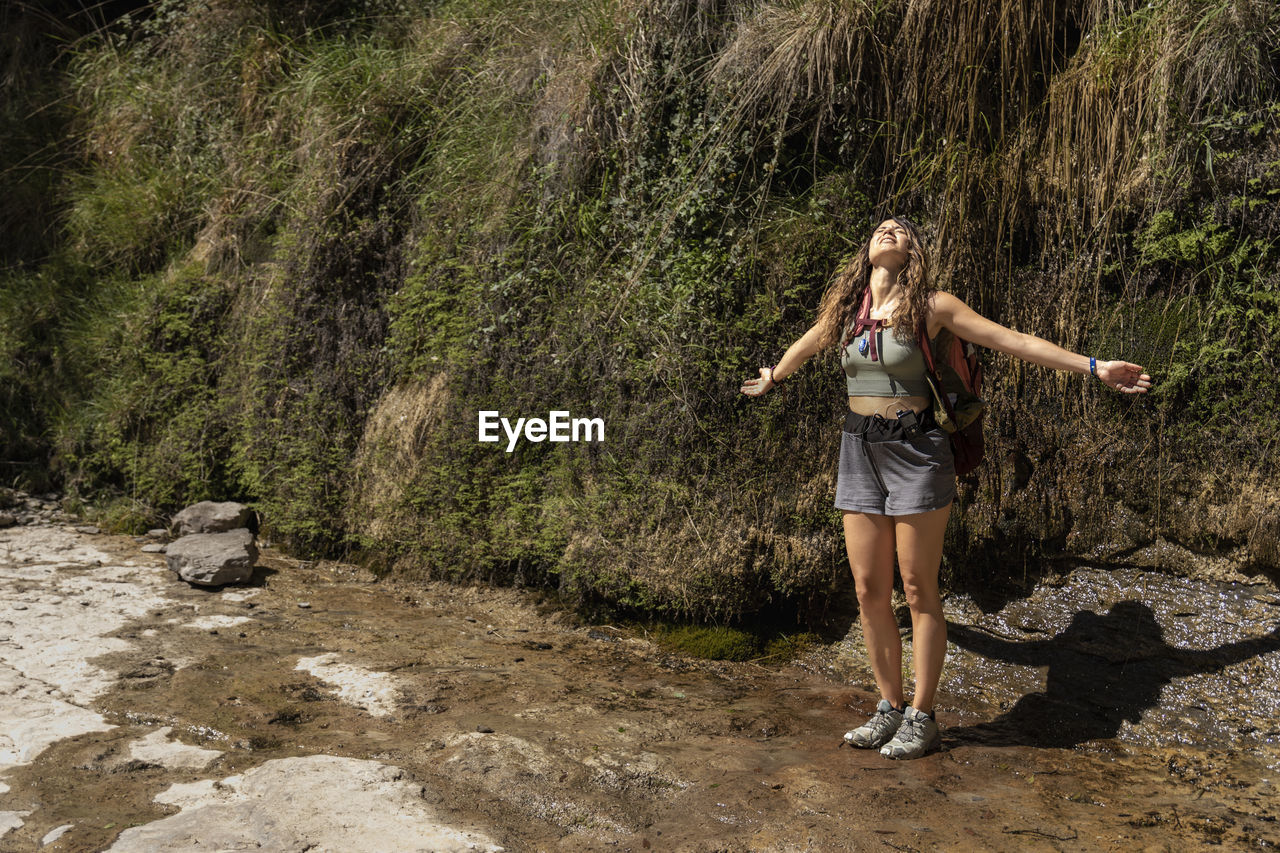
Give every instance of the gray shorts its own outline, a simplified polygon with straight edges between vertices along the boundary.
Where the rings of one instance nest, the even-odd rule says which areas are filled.
[[[948,434],[936,425],[912,437],[904,437],[894,422],[890,428],[883,418],[863,418],[854,415],[850,421],[862,423],[858,432],[842,431],[835,504],[838,509],[888,516],[901,516],[938,510],[952,503],[957,492],[953,457]]]

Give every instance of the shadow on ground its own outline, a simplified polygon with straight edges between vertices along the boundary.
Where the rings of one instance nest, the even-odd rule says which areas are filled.
[[[1048,668],[1046,690],[1022,696],[1010,710],[989,722],[949,730],[949,740],[958,743],[979,743],[990,746],[1076,747],[1088,741],[1117,737],[1124,721],[1138,723],[1146,711],[1159,705],[1162,690],[1176,678],[1219,671],[1233,664],[1280,648],[1280,625],[1263,637],[1228,643],[1207,651],[1181,648],[1168,644],[1151,608],[1140,601],[1128,600],[1115,603],[1104,615],[1085,610],[1077,612],[1066,629],[1051,639],[1013,642],[961,625],[949,626],[949,640],[966,650],[1009,663]]]

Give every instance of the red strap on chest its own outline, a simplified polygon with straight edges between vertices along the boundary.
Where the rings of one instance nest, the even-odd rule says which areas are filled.
[[[871,319],[870,314],[872,297],[870,287],[867,287],[864,297],[853,327],[852,335],[855,339],[866,330],[868,334],[868,340],[869,354],[872,361],[878,361],[878,354],[876,338],[877,333],[883,326],[883,321],[879,319]]]

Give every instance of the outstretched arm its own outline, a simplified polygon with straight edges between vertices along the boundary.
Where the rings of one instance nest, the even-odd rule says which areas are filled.
[[[761,396],[790,374],[794,372],[810,357],[819,351],[821,333],[818,326],[814,325],[799,339],[792,344],[773,368],[761,368],[759,378],[743,381],[740,391],[751,396]]]
[[[1170,656],[1175,660],[1182,670],[1179,674],[1183,675],[1216,672],[1230,665],[1254,657],[1280,650],[1280,625],[1276,625],[1264,636],[1228,643],[1211,650],[1199,650],[1174,648]]]
[[[1047,660],[1045,653],[1052,645],[1050,641],[1034,640],[1015,642],[998,637],[986,631],[975,629],[962,624],[950,623],[948,627],[948,640],[955,645],[988,658],[1000,660],[1012,663],[1033,666],[1046,664]]]
[[[1088,374],[1090,370],[1090,357],[1072,353],[1041,338],[1009,329],[982,316],[954,295],[939,291],[934,295],[929,334],[936,334],[939,329],[945,327],[961,337],[978,345],[1008,353],[1029,362],[1056,369]],[[1097,360],[1096,375],[1107,385],[1122,392],[1132,394],[1145,393],[1151,386],[1151,379],[1141,366],[1120,360]]]

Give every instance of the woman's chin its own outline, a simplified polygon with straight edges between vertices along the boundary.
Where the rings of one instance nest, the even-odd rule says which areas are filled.
[[[878,246],[872,245],[869,250],[868,256],[872,266],[901,268],[906,264],[907,251],[897,246]]]

